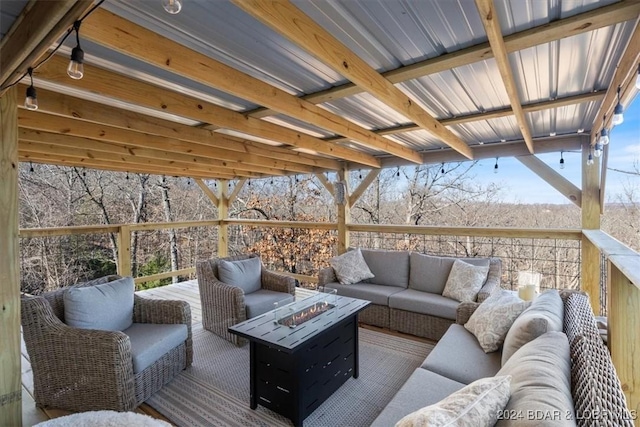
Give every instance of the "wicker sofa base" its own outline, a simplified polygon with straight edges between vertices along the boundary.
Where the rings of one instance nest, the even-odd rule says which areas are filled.
[[[183,343],[167,353],[150,366],[141,372],[135,375],[135,404],[130,408],[126,408],[126,410],[133,410],[159,390],[166,384],[176,377],[176,375],[187,367],[186,344]]]
[[[365,324],[376,326],[389,329],[390,327],[390,316],[389,307],[379,305],[371,304],[358,314],[358,321]]]
[[[409,334],[434,340],[439,340],[451,325],[456,321],[428,315],[390,308],[390,329]]]

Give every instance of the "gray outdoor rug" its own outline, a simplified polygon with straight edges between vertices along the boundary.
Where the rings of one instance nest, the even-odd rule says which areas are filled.
[[[288,419],[260,406],[255,410],[249,409],[249,345],[239,348],[200,327],[195,328],[193,335],[194,345],[194,364],[146,402],[180,427],[213,426],[219,427],[226,426],[292,426]],[[423,361],[433,346],[428,344],[360,328],[360,374],[358,379],[350,379],[303,422],[306,427],[362,427],[369,426],[410,375]]]

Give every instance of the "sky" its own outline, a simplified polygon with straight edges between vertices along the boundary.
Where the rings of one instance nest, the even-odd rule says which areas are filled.
[[[565,197],[514,158],[510,157],[498,159],[498,173],[494,174],[495,159],[487,159],[479,161],[478,168],[474,171],[476,175],[476,180],[484,184],[494,183],[503,188],[502,195],[502,201],[510,203],[538,203],[567,204],[571,202]],[[624,122],[610,130],[610,141],[608,167],[623,170],[632,170],[634,162],[640,162],[640,95],[624,110]],[[539,154],[538,157],[578,187],[581,188],[581,170],[582,154],[578,152],[564,152],[565,169],[559,169],[560,153]],[[608,170],[607,174],[605,203],[615,203],[626,185],[637,185],[640,189],[640,177]]]

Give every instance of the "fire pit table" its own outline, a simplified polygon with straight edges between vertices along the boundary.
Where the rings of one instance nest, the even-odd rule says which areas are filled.
[[[229,332],[248,339],[250,343],[250,407],[255,410],[259,404],[291,419],[296,426],[303,426],[303,420],[338,389],[349,377],[358,378],[358,313],[371,303],[368,301],[325,293],[318,294],[275,309],[262,315],[229,327]]]

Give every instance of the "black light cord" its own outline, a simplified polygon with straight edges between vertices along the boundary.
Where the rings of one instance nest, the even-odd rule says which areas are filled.
[[[62,39],[54,49],[42,60],[34,66],[29,68],[32,71],[34,71],[49,60],[59,49],[75,29],[78,46],[80,42],[78,30],[82,21],[86,18],[98,8],[106,0],[101,0],[96,4],[83,16],[74,23],[67,31],[67,32]],[[21,77],[11,84],[0,88],[0,91],[3,91],[12,87],[18,84],[23,78],[29,74],[29,71],[26,71]]]

